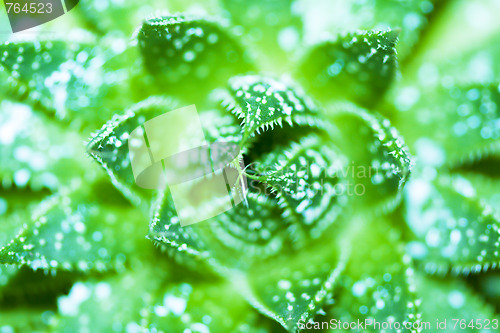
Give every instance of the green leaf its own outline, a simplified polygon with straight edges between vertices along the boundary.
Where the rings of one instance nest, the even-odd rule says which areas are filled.
[[[224,106],[236,115],[237,117],[242,119],[243,135],[241,146],[244,147],[247,141],[254,136],[277,126],[282,127],[287,124],[290,126],[303,126],[315,128],[322,128],[326,125],[322,121],[317,110],[310,100],[294,87],[282,83],[273,79],[259,76],[250,75],[246,76],[240,76],[233,78],[229,81],[229,91],[222,96]],[[294,131],[295,136],[300,132]]]
[[[286,237],[283,222],[278,219],[280,212],[275,200],[260,194],[249,192],[247,198],[247,205],[239,204],[231,210],[215,218],[193,225],[181,227],[171,195],[167,192],[159,197],[153,213],[153,219],[150,226],[150,238],[161,245],[182,263],[189,263],[193,257],[199,260],[207,260],[209,264],[218,266],[220,261],[226,266],[237,266],[243,268],[257,258],[263,258],[277,254],[281,250]],[[226,254],[228,248],[239,251],[233,255]]]
[[[500,223],[498,214],[486,203],[480,200],[481,196],[469,181],[459,175],[448,176],[442,175],[434,180],[424,177],[413,179],[408,185],[405,192],[406,210],[406,220],[416,239],[408,244],[409,253],[417,260],[423,264],[427,272],[444,274],[450,270],[454,273],[476,273],[496,267],[499,261],[499,232]]]
[[[421,298],[419,309],[422,311],[422,322],[429,322],[431,329],[436,328],[436,320],[442,323],[446,320],[446,327],[442,326],[439,329],[440,332],[455,332],[459,331],[470,332],[476,332],[487,331],[490,329],[496,330],[492,320],[498,318],[493,309],[482,300],[478,295],[473,293],[469,286],[462,281],[457,279],[451,280],[450,279],[444,280],[433,277],[429,277],[419,272],[416,276],[417,295]],[[480,330],[479,323],[486,329]],[[489,329],[485,328],[489,320]],[[470,323],[477,329],[471,329]]]
[[[20,233],[5,246],[0,249],[0,264],[15,264],[21,266],[28,266],[33,269],[47,269],[73,271],[78,271],[120,269],[129,256],[137,251],[136,246],[140,246],[135,235],[142,230],[146,232],[146,225],[141,229],[140,221],[146,220],[138,210],[132,210],[126,206],[115,206],[111,205],[101,206],[93,200],[94,196],[85,189],[81,188],[73,191],[63,189],[57,194],[42,202],[33,216],[33,222],[25,223]],[[115,195],[110,186],[107,190],[109,196]],[[119,231],[120,238],[116,238]]]
[[[77,13],[83,20],[97,31],[103,35],[107,33],[119,31],[125,37],[129,37],[137,26],[143,21],[146,11],[150,8],[158,11],[167,9],[167,5],[164,1],[152,0],[148,0],[140,2],[109,2],[104,5],[98,0],[87,0],[79,3]]]
[[[42,270],[34,271],[28,267],[19,268],[12,265],[0,265],[0,280],[3,280],[0,284],[0,309],[8,308],[12,309],[17,308],[35,307],[40,308],[48,307],[53,305],[58,295],[67,293],[79,274],[74,272],[59,271],[57,274],[48,274]]]
[[[294,331],[300,318],[309,319],[318,310],[333,287],[338,275],[342,270],[349,251],[339,241],[342,236],[335,236],[333,242],[331,235],[338,235],[341,229],[338,222],[335,228],[323,233],[325,236],[312,242],[305,243],[300,249],[293,249],[281,219],[279,206],[260,194],[250,192],[248,196],[248,208],[241,204],[224,214],[210,220],[193,225],[181,227],[170,197],[165,197],[160,200],[151,227],[150,237],[164,247],[181,262],[192,264],[192,258],[201,260],[219,274],[234,282],[236,288],[262,313],[276,320],[290,331]]]
[[[132,271],[128,270],[117,276],[109,277],[105,279],[91,279],[74,284],[67,296],[60,296],[57,302],[59,315],[51,320],[52,331],[62,331],[69,330],[73,331],[90,330],[95,330],[103,332],[109,332],[114,330],[136,332],[141,330],[142,324],[140,309],[145,308],[158,287],[158,283],[156,278],[151,281],[154,276],[154,271],[147,269]],[[81,318],[88,318],[83,322]]]
[[[0,72],[8,71],[10,75],[3,85],[8,84],[13,91],[21,98],[26,98],[38,108],[41,108],[61,119],[67,119],[70,112],[88,106],[92,96],[96,94],[100,86],[96,77],[103,76],[99,75],[91,77],[85,76],[86,71],[93,71],[100,72],[99,68],[102,64],[103,58],[96,47],[73,42],[67,43],[63,41],[8,42],[0,46]],[[89,94],[85,95],[75,89],[67,89],[72,86],[86,88]],[[88,118],[93,114],[87,114]]]
[[[269,331],[270,322],[263,321],[261,317],[232,290],[228,284],[218,280],[204,278],[201,272],[179,272],[179,267],[174,266],[164,258],[158,257],[158,253],[150,251],[148,256],[157,260],[156,264],[137,261],[132,263],[132,267],[121,274],[100,279],[94,278],[75,283],[67,296],[58,297],[58,305],[60,316],[52,321],[52,326],[57,331],[70,328],[76,330],[85,328],[106,331],[117,330],[131,332],[137,331],[154,332],[179,332],[189,328],[194,332],[212,331],[217,332],[244,332],[261,333]],[[82,315],[89,321],[81,322]]]
[[[147,309],[146,319],[148,332],[179,332],[188,329],[194,332],[235,332],[264,333],[270,330],[270,322],[263,321],[257,313],[226,283],[208,281],[195,283],[169,283],[160,289],[152,303]]]
[[[487,176],[478,173],[468,172],[457,172],[455,177],[462,177],[469,181],[473,188],[475,188],[478,195],[480,201],[489,206],[497,212],[497,214],[500,214],[500,194],[498,190],[500,187],[500,179]]]
[[[409,0],[405,1],[393,0],[374,0],[367,3],[356,1],[345,1],[341,3],[333,1],[327,1],[313,5],[304,5],[299,8],[304,15],[305,36],[306,40],[314,42],[323,37],[326,32],[337,34],[345,31],[366,30],[376,30],[401,29],[398,46],[399,59],[410,58],[414,55],[415,49],[421,45],[420,41],[422,36],[430,28],[433,18],[438,17],[441,10],[449,0]]]
[[[391,210],[399,203],[404,185],[408,179],[413,163],[412,158],[404,141],[398,132],[387,119],[375,114],[371,114],[364,110],[348,104],[340,104],[333,109],[330,118],[337,128],[331,132],[333,141],[349,159],[346,167],[340,171],[340,175],[348,179],[348,194],[354,199],[353,204],[362,206],[365,211],[375,210],[375,212]]]
[[[49,115],[61,120],[72,123],[73,127],[78,129],[84,126],[94,126],[102,123],[111,117],[114,111],[122,109],[136,99],[137,94],[141,96],[141,91],[137,92],[133,89],[129,91],[131,79],[137,87],[143,81],[133,76],[136,68],[129,59],[131,51],[127,47],[126,41],[114,39],[109,41],[103,48],[91,45],[96,42],[89,38],[82,42],[55,40],[24,42],[6,42],[0,46],[0,73],[5,79],[2,83],[2,87],[8,91],[9,98],[15,97],[20,100],[30,103],[35,109],[44,111]],[[119,70],[114,70],[115,63],[120,63]],[[125,59],[128,66],[123,65]]]
[[[400,239],[399,231],[391,228],[383,218],[371,221],[356,220],[351,222],[359,225],[351,228],[350,240],[355,243],[351,256],[337,293],[333,298],[334,302],[328,315],[338,321],[350,323],[359,321],[363,323],[376,321],[381,322],[396,322],[403,326],[403,323],[414,324],[419,318],[416,305],[415,285],[413,279],[414,272],[410,261],[410,257],[404,253],[404,247]],[[399,330],[380,330],[372,325],[367,325],[364,332],[402,332]],[[412,332],[403,328],[403,332]]]
[[[292,0],[281,0],[275,1],[259,0],[255,1],[235,0],[223,0],[222,3],[225,9],[229,12],[232,24],[238,26],[242,31],[242,39],[256,52],[260,67],[264,70],[270,70],[276,72],[286,71],[290,65],[290,53],[297,50],[300,46],[303,30],[301,17],[297,2]]]
[[[48,330],[50,320],[54,317],[54,313],[50,311],[45,311],[42,309],[8,309],[6,310],[2,309],[2,315],[0,318],[0,328],[6,332],[42,332]]]
[[[276,81],[255,76],[233,78],[225,97],[226,107],[244,119],[241,131],[243,138],[239,146],[247,149],[249,162],[264,163],[255,169],[262,171],[261,175],[248,175],[262,183],[254,185],[248,194],[246,205],[241,204],[221,215],[200,223],[181,227],[171,198],[168,192],[161,196],[154,211],[150,237],[181,262],[195,266],[197,262],[205,263],[217,273],[236,283],[237,287],[249,301],[261,312],[272,318],[291,331],[296,331],[299,319],[309,319],[319,310],[343,268],[348,252],[339,242],[332,241],[332,233],[340,241],[343,223],[337,221],[341,210],[346,216],[345,200],[337,200],[333,187],[339,181],[335,174],[325,187],[326,194],[321,201],[320,195],[304,208],[308,202],[296,197],[291,183],[279,178],[280,166],[299,167],[304,161],[312,174],[316,167],[326,169],[340,156],[335,148],[329,145],[320,115],[304,97],[291,88]],[[264,189],[268,185],[278,188],[280,182],[286,187],[287,195],[277,198]],[[272,128],[284,121],[289,124],[288,128],[270,130],[257,136],[260,130]],[[270,150],[266,134],[281,136],[276,142],[271,142],[275,150]],[[314,175],[310,186],[320,185],[320,175]],[[299,193],[306,193],[305,187]],[[293,214],[292,221],[287,216]]]
[[[247,56],[233,38],[221,27],[215,23],[204,19],[190,18],[182,16],[167,16],[154,18],[145,21],[138,33],[137,37],[145,68],[151,73],[166,92],[178,95],[190,103],[202,104],[206,95],[211,89],[221,86],[232,76],[249,71],[253,68]],[[193,95],[193,78],[197,83],[197,94]]]
[[[397,40],[398,31],[389,31],[383,32],[358,32],[339,36],[337,40],[324,42],[313,47],[303,60],[297,74],[310,93],[323,102],[328,102],[341,99],[350,100],[370,108],[374,107],[390,86],[396,77],[397,61],[395,45]]]
[[[174,101],[170,99],[159,97],[152,97],[131,107],[122,115],[116,116],[111,120],[104,124],[100,130],[92,134],[87,146],[89,154],[103,167],[110,178],[114,186],[118,189],[133,203],[137,205],[141,204],[142,200],[151,196],[151,191],[141,189],[136,185],[129,156],[129,143],[128,139],[131,133],[138,127],[148,120],[167,112],[177,108],[178,104]]]
[[[17,235],[25,223],[31,219],[31,214],[40,201],[47,195],[46,191],[32,192],[26,189],[15,189],[4,190],[0,190],[0,217],[2,217],[2,221],[0,223],[0,246],[4,246]]]
[[[84,155],[84,150],[79,136],[69,131],[65,131],[60,127],[50,122],[47,118],[34,113],[31,108],[22,104],[14,103],[4,99],[0,104],[0,161],[0,182],[4,188],[16,187],[21,188],[28,187],[35,191],[43,189],[55,190],[63,184],[68,184],[74,181],[79,181],[79,178],[92,175],[93,171],[89,166],[89,161]]]
[[[326,302],[344,269],[349,252],[349,246],[341,241],[341,237],[334,237],[333,242],[331,237],[324,237],[308,244],[298,251],[282,250],[280,255],[263,260],[248,268],[243,272],[231,271],[227,277],[235,282],[235,288],[239,289],[251,304],[259,311],[277,321],[290,332],[296,332],[299,327],[299,321],[306,322],[322,311],[322,307]],[[337,229],[329,229],[333,233],[342,233]]]
[[[462,87],[456,86],[435,88],[431,91],[421,90],[415,87],[408,87],[417,98],[407,105],[404,101],[404,91],[401,91],[403,98],[399,102],[400,112],[396,114],[397,119],[395,122],[400,130],[405,134],[409,144],[415,151],[422,163],[434,166],[454,166],[479,159],[494,153],[500,152],[500,128],[498,124],[500,120],[500,91],[498,84],[474,85]]]

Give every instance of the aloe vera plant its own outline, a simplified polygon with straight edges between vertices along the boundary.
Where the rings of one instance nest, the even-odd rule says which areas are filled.
[[[498,330],[500,238],[500,183],[497,170],[500,147],[500,73],[498,40],[500,32],[488,13],[500,9],[495,1],[410,0],[406,1],[244,1],[240,0],[111,2],[82,1],[68,16],[47,24],[27,38],[13,38],[0,45],[0,332],[295,332],[305,330],[383,332],[494,332]],[[197,224],[181,226],[170,189],[148,190],[136,185],[128,151],[131,132],[156,116],[195,103],[208,142],[224,141],[238,145],[249,187],[245,202],[224,213]],[[452,33],[465,15],[471,31]],[[61,39],[42,32],[67,29],[68,34]],[[367,321],[373,324],[365,327],[340,325]],[[148,17],[150,9],[168,12]]]

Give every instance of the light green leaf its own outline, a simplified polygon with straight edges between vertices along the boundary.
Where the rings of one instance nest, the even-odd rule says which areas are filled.
[[[167,16],[149,19],[145,21],[138,33],[137,37],[145,68],[155,77],[157,83],[161,85],[164,92],[177,95],[190,103],[200,104],[204,103],[206,95],[211,89],[222,86],[232,76],[249,71],[253,68],[246,54],[233,38],[221,27],[215,23],[204,19],[190,18],[182,16]],[[196,80],[196,94],[193,94],[193,80]]]
[[[300,46],[303,30],[299,7],[297,1],[289,0],[277,0],[272,1],[262,0],[253,1],[237,0],[223,0],[222,3],[225,9],[229,12],[232,24],[237,26],[242,29],[242,38],[252,49],[256,51],[260,66],[264,70],[270,70],[276,72],[286,71],[290,65],[290,54],[298,49]]]
[[[151,299],[152,295],[158,288],[158,280],[151,269],[145,269],[132,271],[128,270],[119,275],[101,279],[90,279],[86,281],[76,282],[72,287],[67,296],[60,296],[57,301],[59,315],[51,320],[51,331],[55,332],[93,330],[104,332],[116,331],[125,332],[141,331],[143,322],[141,316],[140,309],[146,308]],[[159,271],[160,276],[164,276],[164,272]],[[81,318],[87,318],[83,322]]]
[[[426,322],[430,323],[431,330],[437,329],[441,332],[495,332],[498,328],[498,318],[493,309],[474,293],[466,283],[457,279],[453,280],[441,280],[435,277],[429,277],[419,272],[416,276],[417,295],[421,298],[419,309],[422,311],[422,323]],[[438,320],[441,324],[439,329],[435,326]],[[446,327],[442,324],[446,320]]]
[[[179,332],[189,329],[194,332],[218,332],[263,333],[269,332],[271,322],[265,321],[226,283],[208,281],[195,283],[170,283],[162,287],[147,310],[148,315],[145,317],[147,332]]]
[[[0,189],[0,217],[2,218],[0,224],[0,247],[5,245],[17,235],[25,223],[31,219],[32,212],[42,199],[47,196],[47,191],[32,192],[26,189],[19,189],[15,188],[8,190]]]
[[[413,95],[417,98],[407,105],[403,98],[397,102],[401,111],[396,114],[397,119],[395,122],[398,127],[405,135],[411,148],[413,148],[422,163],[434,166],[451,166],[477,160],[490,154],[500,152],[500,92],[498,84],[474,85],[464,87],[452,86],[447,88],[439,87],[435,88],[430,91],[421,91],[415,87],[406,87],[406,95],[401,89],[402,96]]]
[[[30,103],[35,109],[44,111],[49,115],[61,120],[71,123],[73,127],[78,129],[84,126],[92,127],[105,121],[117,110],[121,110],[127,105],[137,100],[136,95],[143,96],[141,90],[129,89],[132,84],[137,88],[143,80],[134,78],[136,67],[129,58],[133,52],[128,48],[125,40],[111,40],[103,48],[92,45],[96,43],[90,38],[82,42],[58,40],[23,42],[6,42],[0,46],[0,73],[4,79],[2,83],[2,88],[6,89],[10,98],[14,98]]]
[[[305,39],[314,42],[324,36],[324,32],[329,32],[335,34],[346,31],[365,30],[376,30],[401,29],[398,46],[398,52],[400,59],[411,58],[420,45],[421,38],[431,26],[433,18],[438,17],[441,11],[450,0],[373,0],[369,2],[363,2],[352,0],[347,1],[322,1],[312,6],[306,1],[299,1],[299,8],[304,17]]]
[[[274,319],[290,332],[296,332],[299,328],[299,321],[307,322],[322,310],[322,306],[326,303],[338,281],[339,277],[343,272],[349,252],[349,246],[341,241],[341,237],[330,237],[323,238],[308,244],[298,251],[283,250],[280,255],[263,260],[249,267],[243,272],[231,271],[228,276],[253,306],[262,313]],[[339,228],[329,229],[333,234],[342,233]]]
[[[485,202],[480,200],[481,196],[471,182],[459,175],[448,176],[442,175],[433,181],[424,177],[413,179],[408,185],[405,191],[406,211],[406,222],[415,235],[415,240],[408,244],[409,253],[416,259],[423,264],[427,272],[444,274],[450,270],[455,273],[476,273],[496,267],[499,261],[499,232],[500,223],[498,214]]]
[[[113,1],[107,2],[105,6],[98,0],[88,0],[79,2],[77,14],[88,24],[98,32],[104,35],[111,32],[123,34],[123,37],[129,37],[137,26],[143,21],[145,15],[152,14],[153,10],[161,11],[167,9],[167,3],[163,1],[153,0],[149,0],[138,2],[119,2]]]
[[[350,100],[366,107],[373,108],[391,85],[395,78],[397,69],[396,44],[398,31],[389,31],[383,32],[363,32],[351,33],[341,36],[336,40],[321,43],[313,47],[303,60],[297,75],[308,91],[321,101],[328,102],[335,100]]]
[[[468,172],[456,172],[456,177],[462,177],[469,181],[473,188],[475,188],[478,195],[480,201],[489,206],[497,212],[497,214],[500,214],[500,179],[487,176],[478,173]]]
[[[264,321],[239,295],[235,294],[228,284],[218,280],[204,278],[199,272],[183,272],[163,258],[157,256],[156,252],[150,251],[149,258],[155,258],[158,262],[133,262],[132,268],[125,271],[120,275],[107,277],[103,279],[92,279],[75,283],[67,296],[62,296],[57,300],[60,316],[51,321],[54,331],[63,331],[68,329],[81,330],[85,328],[102,331],[181,332],[187,329],[197,332],[211,331],[218,332],[237,332],[264,333],[269,331],[270,321]],[[89,321],[81,322],[82,315]]]
[[[139,2],[125,1],[109,1],[104,6],[100,0],[86,0],[78,3],[78,10],[74,12],[80,16],[83,21],[92,27],[98,33],[104,35],[108,34],[120,35],[126,38],[133,34],[134,30],[143,22],[145,18],[150,17],[156,13],[199,12],[207,13],[211,15],[217,14],[220,9],[219,4],[217,0],[208,0],[201,3],[197,1],[189,0],[171,0],[167,1],[159,0],[147,0]]]
[[[333,297],[334,303],[328,313],[330,317],[342,322],[359,322],[366,323],[371,321],[372,325],[367,325],[364,332],[413,332],[412,330],[404,329],[403,324],[412,325],[419,319],[416,303],[415,286],[413,279],[413,270],[409,256],[404,253],[404,246],[401,242],[399,232],[388,225],[384,219],[377,219],[368,224],[364,221],[355,221],[351,223],[358,223],[358,228],[352,227],[351,231],[355,231],[348,237],[355,243],[350,260],[343,275],[341,286]],[[402,330],[393,329],[381,330],[373,325],[374,321],[385,323],[389,322],[398,323],[402,326]],[[330,332],[337,332],[333,328]]]
[[[348,179],[348,194],[354,199],[353,204],[362,205],[364,210],[386,211],[392,209],[400,200],[403,188],[409,176],[413,163],[412,158],[404,141],[398,132],[387,119],[375,114],[371,114],[364,110],[348,104],[341,104],[332,109],[330,118],[337,127],[335,131],[331,132],[334,143],[339,147],[341,152],[347,156],[349,160],[347,166],[341,170],[340,175]]]
[[[0,316],[0,328],[7,332],[42,332],[48,330],[50,320],[56,315],[52,312],[41,309],[13,309],[3,310],[2,308],[2,316]]]
[[[70,112],[76,109],[81,109],[89,105],[91,97],[96,95],[100,86],[95,78],[102,75],[91,76],[92,78],[85,76],[86,71],[96,71],[100,73],[99,68],[104,60],[98,49],[87,44],[81,44],[74,42],[67,43],[63,41],[46,41],[42,42],[8,42],[0,46],[0,72],[7,71],[9,75],[7,81],[1,84],[6,85],[21,99],[26,98],[37,107],[61,119],[67,119]],[[83,94],[75,89],[68,89],[68,87],[77,86],[87,89],[87,94]],[[85,116],[92,116],[90,113]]]
[[[79,177],[90,177],[94,171],[85,157],[81,139],[77,134],[65,131],[42,115],[34,113],[31,108],[22,104],[14,103],[4,99],[0,104],[0,161],[0,182],[4,188],[16,187],[21,188],[28,187],[35,191],[43,189],[55,190],[63,184],[69,184],[74,181],[79,181]]]

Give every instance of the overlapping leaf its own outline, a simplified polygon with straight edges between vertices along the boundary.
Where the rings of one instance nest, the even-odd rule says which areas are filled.
[[[214,283],[210,281],[202,283],[180,283],[176,284],[170,283],[162,287],[147,309],[149,314],[144,318],[148,332],[161,332],[182,331],[188,328],[194,332],[212,331],[217,332],[241,332],[262,333],[270,331],[270,323],[263,320],[258,315],[241,297],[233,292],[230,284],[218,282]]]
[[[151,238],[170,248],[184,263],[188,256],[205,260],[215,271],[229,279],[259,311],[276,320],[291,331],[297,329],[297,323],[300,318],[310,319],[325,300],[327,295],[332,289],[339,274],[342,270],[346,259],[348,249],[339,245],[332,250],[331,233],[314,243],[310,242],[299,250],[292,250],[285,234],[278,207],[259,195],[250,192],[248,199],[248,208],[241,205],[219,217],[190,226],[181,227],[169,200],[163,201],[152,223]],[[333,234],[338,234],[341,228],[336,228]]]
[[[396,75],[397,61],[395,48],[398,32],[389,30],[385,32],[361,32],[340,36],[336,41],[324,42],[314,47],[307,55],[298,71],[297,75],[312,94],[319,99],[326,102],[333,100],[350,100],[367,107],[374,107],[394,80]]]
[[[423,177],[415,179],[409,183],[406,189],[406,221],[416,237],[415,241],[409,243],[408,248],[411,254],[422,263],[427,271],[433,273],[444,273],[451,269],[454,273],[463,273],[478,272],[497,266],[499,261],[499,231],[500,223],[498,214],[485,202],[479,199],[481,195],[468,180],[458,175],[450,176],[442,176],[433,181]]]

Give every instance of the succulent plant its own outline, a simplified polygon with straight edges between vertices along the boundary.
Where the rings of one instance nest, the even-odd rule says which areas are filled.
[[[21,38],[14,37],[0,45],[0,332],[294,332],[302,330],[384,332],[494,332],[498,330],[499,291],[500,195],[499,167],[500,137],[500,32],[491,13],[500,10],[496,1],[409,0],[405,1],[258,1],[228,0],[202,2],[173,0],[133,2],[84,0],[70,13]],[[131,132],[156,116],[195,103],[207,141],[236,143],[249,185],[245,202],[224,213],[197,224],[181,226],[168,185],[162,190],[146,190],[136,185],[128,151]],[[373,324],[362,328],[342,325],[367,321]],[[147,16],[152,9],[165,12]],[[465,28],[458,26],[467,17]]]

